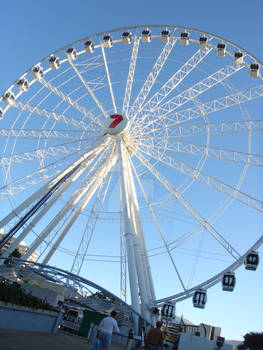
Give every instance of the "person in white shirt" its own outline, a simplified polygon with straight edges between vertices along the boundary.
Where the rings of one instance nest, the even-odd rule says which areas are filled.
[[[117,313],[116,311],[112,311],[110,316],[104,318],[100,323],[98,327],[99,335],[99,350],[109,350],[111,342],[112,333],[113,331],[118,332],[120,332],[116,319]]]

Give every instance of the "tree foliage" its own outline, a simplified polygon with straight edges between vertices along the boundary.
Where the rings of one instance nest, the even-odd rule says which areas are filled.
[[[240,350],[246,349],[255,350],[262,350],[263,348],[263,332],[249,332],[251,333],[247,333],[244,335],[244,339],[243,344],[239,345],[238,348]]]

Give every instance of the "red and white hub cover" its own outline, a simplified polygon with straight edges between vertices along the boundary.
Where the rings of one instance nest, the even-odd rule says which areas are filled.
[[[103,124],[104,124],[104,132],[111,135],[116,135],[122,132],[126,127],[128,123],[128,121],[127,117],[123,114],[113,114],[106,118],[105,120]]]

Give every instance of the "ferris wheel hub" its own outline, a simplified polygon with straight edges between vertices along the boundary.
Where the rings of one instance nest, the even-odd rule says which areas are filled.
[[[133,156],[136,152],[138,148],[138,141],[132,136],[127,132],[127,133],[125,132],[122,136],[122,141],[123,141],[130,156]]]
[[[124,131],[127,126],[128,122],[128,120],[125,114],[121,114],[115,113],[116,114],[112,114],[104,120],[103,127],[104,125],[104,132],[111,135],[115,135],[119,134],[123,131]]]

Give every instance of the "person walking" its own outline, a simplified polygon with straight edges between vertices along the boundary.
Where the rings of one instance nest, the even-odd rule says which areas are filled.
[[[113,331],[114,331],[119,333],[120,331],[116,320],[117,312],[113,310],[110,316],[103,318],[98,327],[99,345],[98,350],[108,350],[110,349],[111,339]]]
[[[151,328],[147,334],[145,338],[145,342],[146,348],[148,350],[158,350],[162,349],[163,342],[164,338],[164,333],[161,331],[162,323],[161,321],[157,321],[156,324],[156,328]]]

